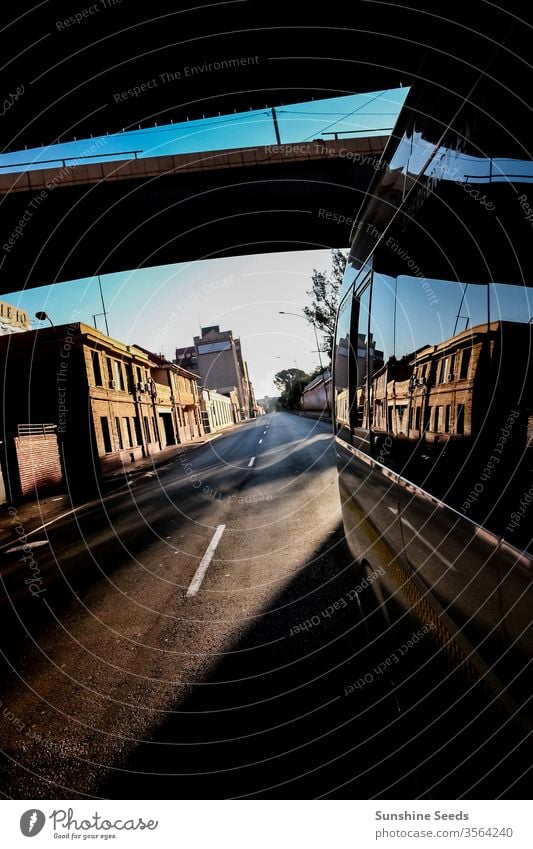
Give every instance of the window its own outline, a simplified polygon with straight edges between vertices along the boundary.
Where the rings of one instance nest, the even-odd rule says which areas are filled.
[[[115,388],[124,391],[125,389],[125,385],[123,372],[122,365],[119,361],[113,360],[112,362],[114,379],[115,383]]]
[[[408,479],[458,510],[466,503],[465,514],[501,535],[522,492],[527,492],[525,464],[518,459],[526,456],[527,410],[533,408],[531,369],[532,327],[526,320],[533,313],[530,290],[522,286],[506,284],[466,284],[442,280],[429,280],[432,296],[428,297],[422,280],[405,276],[394,278],[374,273],[369,333],[383,357],[381,367],[373,372],[367,421],[374,433],[373,448],[379,456],[381,435],[389,440],[385,463]],[[489,475],[485,469],[503,430],[510,432]],[[406,408],[414,411],[414,430],[408,430]],[[383,430],[381,410],[387,410],[387,432]],[[519,424],[509,429],[508,419],[516,415]],[[467,501],[477,483],[480,495]],[[422,385],[418,377],[422,366],[426,380]],[[443,433],[455,436],[453,440],[442,439]],[[478,484],[483,474],[483,492]],[[491,508],[497,500],[498,510]]]
[[[471,350],[470,346],[469,348],[464,348],[462,352],[461,363],[460,375],[460,379],[466,379],[469,375],[469,368],[471,356]]]
[[[111,358],[110,357],[106,357],[106,365],[109,385],[112,389],[114,382],[113,367]]]
[[[131,426],[129,417],[124,417],[123,422],[124,420],[126,447],[132,447],[133,445]]]
[[[140,421],[138,416],[134,416],[133,420],[136,443],[139,447],[143,442],[142,438],[142,434]]]
[[[353,295],[351,289],[344,299],[338,314],[334,356],[335,360],[335,397],[334,402],[335,410],[336,432],[348,441],[351,441],[349,415],[350,338],[350,331]]]
[[[406,429],[406,424],[404,421],[404,417],[407,409],[407,405],[396,405],[396,427],[397,433],[404,433]]]
[[[121,425],[120,418],[116,416],[115,421],[118,444],[120,450],[122,450],[124,447],[122,435]]]
[[[105,453],[112,453],[112,445],[110,432],[108,418],[106,417],[101,417],[100,420],[101,427]]]
[[[144,425],[146,441],[149,443],[153,442],[152,441],[148,416],[144,416]]]
[[[102,374],[101,369],[99,352],[93,350],[91,352],[92,364],[94,380],[96,386],[103,386]]]
[[[204,354],[213,353],[231,350],[231,341],[218,341],[218,342],[202,344],[198,346],[198,354]],[[191,355],[191,364],[193,359]]]
[[[464,404],[459,404],[457,408],[457,414],[456,419],[455,430],[456,434],[460,435],[464,434]]]
[[[126,368],[127,384],[127,388],[129,392],[133,392],[135,387],[134,386],[135,382],[134,378],[133,367],[131,363],[127,363],[125,367]]]
[[[454,381],[455,379],[456,357],[456,355],[452,355],[449,360],[449,370],[446,376],[446,381]]]

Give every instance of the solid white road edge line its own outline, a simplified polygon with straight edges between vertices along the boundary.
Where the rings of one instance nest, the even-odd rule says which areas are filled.
[[[186,593],[187,598],[196,595],[201,586],[206,573],[225,528],[225,524],[223,524],[218,526],[215,532],[198,568],[192,580]]]

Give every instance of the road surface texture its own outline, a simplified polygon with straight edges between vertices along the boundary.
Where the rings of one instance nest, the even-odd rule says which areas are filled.
[[[416,676],[430,636],[425,636],[400,665],[379,674],[373,671],[391,652],[391,643],[379,638],[383,630],[379,606],[348,554],[342,534],[334,448],[329,424],[279,412],[243,425],[28,535],[33,557],[25,560],[15,543],[2,547],[2,686],[0,712],[0,791],[8,798],[311,798],[322,797],[452,798],[504,792],[521,774],[504,758],[513,741],[494,739],[502,752],[486,767],[482,748],[476,753],[476,734],[486,739],[490,717],[483,715],[482,732],[469,722],[465,699],[454,709],[453,686],[426,699],[442,672],[438,669]],[[471,694],[471,717],[479,714],[478,694]]]

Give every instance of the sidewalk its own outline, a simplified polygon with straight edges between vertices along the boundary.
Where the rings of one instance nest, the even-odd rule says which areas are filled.
[[[287,411],[299,416],[331,423],[332,419],[331,417],[331,413],[324,413],[305,411],[291,410]]]
[[[74,503],[68,494],[46,496],[30,501],[25,501],[15,505],[0,505],[0,545],[19,540],[41,526],[76,508],[78,509],[86,503],[90,503],[94,498]],[[100,492],[102,496],[126,486],[133,480],[173,461],[187,451],[204,445],[225,433],[232,431],[234,427],[193,439],[189,442],[167,447],[157,454],[113,470],[100,481]]]

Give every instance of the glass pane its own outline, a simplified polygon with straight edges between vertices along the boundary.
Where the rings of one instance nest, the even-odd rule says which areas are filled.
[[[533,417],[531,350],[532,289],[516,285],[496,284],[476,285],[403,276],[395,278],[375,274],[372,298],[371,334],[384,353],[384,365],[372,374],[372,419],[375,449],[378,453],[387,439],[386,464],[462,513],[525,548],[530,539],[523,522],[512,522],[531,485]]]
[[[352,318],[352,306],[353,300],[351,288],[339,308],[337,322],[334,356],[335,392],[334,406],[335,410],[335,433],[347,441],[351,441],[349,418],[349,390],[350,368],[350,330]]]

